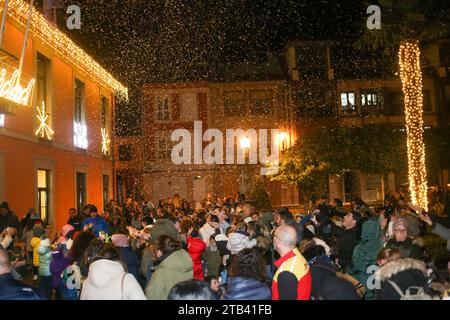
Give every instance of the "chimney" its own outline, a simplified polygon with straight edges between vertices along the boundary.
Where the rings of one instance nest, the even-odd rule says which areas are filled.
[[[57,9],[64,8],[64,1],[62,0],[44,0],[43,7],[43,13],[45,18],[52,24],[56,26],[57,26],[57,15],[56,17]]]

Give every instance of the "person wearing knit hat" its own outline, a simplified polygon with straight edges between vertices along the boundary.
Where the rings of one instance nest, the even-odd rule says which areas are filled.
[[[408,223],[405,219],[400,217],[396,219],[393,223],[393,230],[394,236],[386,243],[385,247],[391,248],[395,248],[399,249],[401,258],[411,258],[419,260],[423,260],[424,254],[423,249],[417,245],[413,243],[412,239],[408,237]]]
[[[114,234],[111,238],[112,243],[119,249],[122,262],[127,266],[128,272],[132,274],[141,286],[143,286],[145,282],[139,271],[140,263],[139,259],[137,255],[129,244],[129,240],[127,236],[123,234]]]
[[[393,226],[394,232],[395,234],[395,230],[399,228],[403,228],[407,230],[408,228],[408,223],[406,219],[402,218],[398,218],[399,219],[395,219],[397,220],[393,222]]]
[[[74,230],[74,227],[72,225],[68,224],[67,224],[63,226],[61,234],[60,241],[61,243],[65,243],[68,240],[66,236],[70,231]]]

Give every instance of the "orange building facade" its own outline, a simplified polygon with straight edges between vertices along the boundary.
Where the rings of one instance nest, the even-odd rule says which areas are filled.
[[[29,208],[36,208],[46,222],[56,230],[60,230],[67,220],[69,207],[80,208],[87,203],[96,204],[100,211],[113,196],[114,184],[114,176],[113,156],[110,150],[113,138],[113,125],[115,100],[118,95],[126,99],[127,89],[66,36],[50,23],[37,11],[33,10],[27,45],[24,58],[20,84],[25,88],[28,83],[35,82],[27,104],[20,104],[13,101],[0,90],[0,170],[0,201],[7,201],[11,209],[21,218]],[[0,86],[13,77],[14,71],[19,69],[29,7],[24,1],[12,0],[9,4],[6,26],[0,53],[1,58],[0,69],[5,70]],[[4,7],[4,1],[0,1],[0,7]]]

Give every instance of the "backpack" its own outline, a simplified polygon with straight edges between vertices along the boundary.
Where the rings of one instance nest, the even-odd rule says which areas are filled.
[[[405,293],[399,288],[397,284],[390,280],[387,280],[400,296],[400,300],[433,300],[433,299],[430,295],[426,294],[424,288],[422,287],[412,286],[408,287]],[[411,290],[416,290],[416,293],[412,293]]]

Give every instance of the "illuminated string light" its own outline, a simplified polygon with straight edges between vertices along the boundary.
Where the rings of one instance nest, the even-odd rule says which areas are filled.
[[[106,132],[106,128],[102,128],[101,130],[102,140],[102,152],[104,155],[108,155],[109,147],[109,143],[111,142],[109,138],[109,136]]]
[[[423,138],[423,108],[422,75],[420,65],[420,49],[417,41],[412,42],[402,42],[400,45],[399,54],[400,76],[402,81],[405,107],[407,138],[408,168],[409,187],[411,195],[411,200],[413,204],[418,206],[425,210],[428,210],[427,188],[427,173],[425,163],[425,146]]]
[[[128,100],[128,89],[117,80],[71,40],[69,37],[48,22],[42,14],[37,10],[33,9],[31,24],[31,30],[40,40],[51,48],[56,52],[60,53],[63,57],[76,66],[85,71],[86,74],[94,78],[106,87],[111,89],[119,96]],[[22,0],[10,0],[8,12],[8,16],[25,28],[29,12],[29,4]],[[5,0],[0,0],[0,6],[4,5]]]
[[[37,109],[38,115],[36,116],[40,123],[39,128],[35,131],[36,136],[40,136],[42,138],[46,138],[50,141],[52,136],[53,136],[54,132],[47,123],[47,121],[49,117],[49,113],[46,112],[45,108],[45,104],[46,103],[42,102],[42,108],[41,110],[38,106]]]

